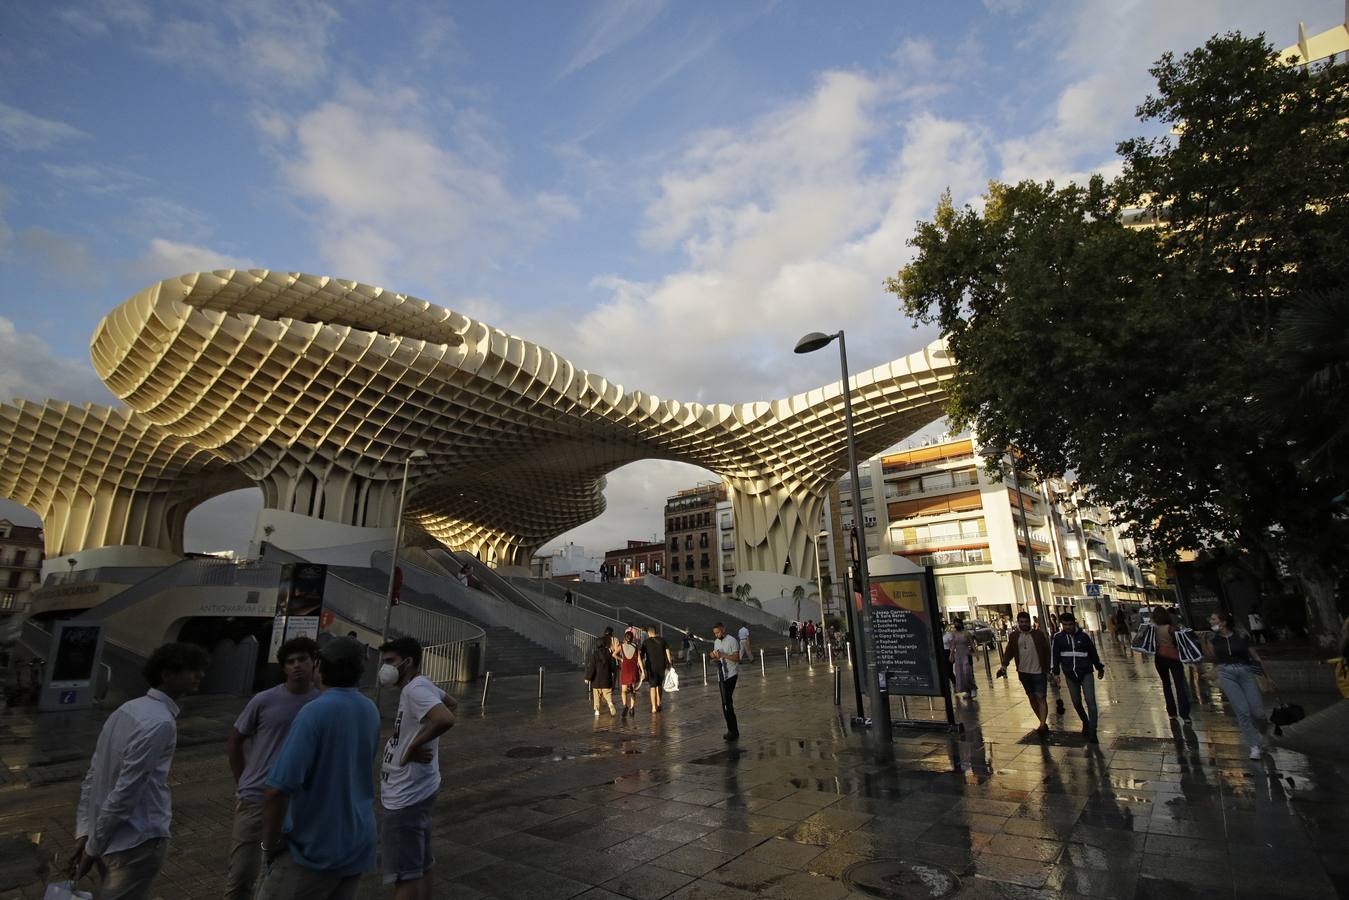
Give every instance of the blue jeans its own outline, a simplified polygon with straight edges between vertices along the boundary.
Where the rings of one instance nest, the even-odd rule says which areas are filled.
[[[1166,708],[1169,716],[1177,716],[1177,703],[1179,707],[1179,715],[1183,718],[1190,718],[1190,700],[1182,663],[1177,659],[1168,659],[1159,654],[1154,656],[1155,667],[1162,681]],[[1175,688],[1174,695],[1172,685],[1173,681]]]
[[[1235,715],[1243,740],[1248,747],[1259,746],[1259,733],[1255,721],[1264,719],[1264,702],[1259,687],[1256,673],[1249,666],[1234,664],[1225,664],[1218,667],[1218,678],[1221,689]]]
[[[1095,693],[1095,680],[1093,671],[1089,670],[1079,678],[1065,670],[1064,677],[1074,709],[1091,734],[1096,732],[1099,719]]]

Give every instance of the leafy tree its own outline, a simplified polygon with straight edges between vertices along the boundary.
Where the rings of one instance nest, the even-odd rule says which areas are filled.
[[[948,194],[912,238],[917,257],[886,283],[912,318],[939,326],[959,362],[950,412],[958,425],[975,427],[987,449],[990,473],[1009,445],[1042,475],[1073,471],[1114,514],[1132,523],[1144,553],[1155,557],[1233,543],[1264,558],[1287,557],[1307,599],[1309,626],[1323,638],[1338,628],[1332,585],[1344,567],[1349,525],[1333,500],[1345,487],[1344,321],[1322,296],[1349,277],[1349,131],[1349,66],[1311,72],[1284,65],[1265,41],[1233,34],[1215,38],[1178,60],[1168,52],[1152,69],[1158,91],[1137,109],[1140,120],[1170,126],[1167,134],[1121,142],[1125,173],[1113,182],[990,184],[983,209],[955,208]],[[1129,228],[1122,217],[1141,207],[1157,227]]]

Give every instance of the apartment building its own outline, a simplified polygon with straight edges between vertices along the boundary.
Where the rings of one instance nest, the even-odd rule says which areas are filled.
[[[40,581],[44,552],[43,532],[41,528],[17,525],[6,519],[0,519],[0,613],[18,608],[20,595]]]
[[[723,558],[721,530],[718,523],[718,507],[728,499],[725,485],[720,482],[708,482],[678,492],[667,499],[664,512],[666,525],[665,542],[669,555],[668,578],[674,582],[715,592],[721,589]]]
[[[919,566],[934,566],[940,604],[946,617],[988,619],[1026,609],[1037,615],[1027,569],[1027,548],[1017,516],[1017,502],[1025,509],[1030,532],[1030,550],[1047,612],[1072,608],[1071,598],[1055,599],[1050,583],[1059,572],[1045,489],[1022,471],[1020,492],[1013,489],[1009,459],[1005,481],[995,482],[984,473],[976,442],[968,436],[877,457],[858,465],[862,496],[862,517],[870,555],[888,552],[907,557]],[[846,538],[854,522],[849,479],[840,482],[838,540],[828,520],[829,545],[847,547]]]
[[[610,550],[605,553],[602,569],[602,578],[607,581],[637,582],[643,579],[647,574],[663,576],[666,566],[665,544],[658,542],[650,542],[629,540],[624,548]]]
[[[1085,625],[1094,631],[1103,628],[1105,619],[1120,602],[1143,602],[1146,598],[1149,584],[1145,573],[1137,561],[1137,548],[1124,525],[1115,521],[1107,508],[1092,504],[1083,486],[1063,479],[1052,479],[1047,486],[1051,501],[1050,514],[1053,521],[1051,533],[1056,540],[1060,574],[1053,579],[1052,588],[1057,605],[1069,601],[1076,605]]]

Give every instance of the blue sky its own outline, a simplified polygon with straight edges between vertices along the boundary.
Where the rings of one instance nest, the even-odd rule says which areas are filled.
[[[1219,30],[1265,31],[1277,47],[1294,43],[1299,18],[1315,33],[1342,21],[1341,0],[1084,0],[1080,2],[664,2],[385,4],[314,0],[13,2],[0,13],[0,396],[113,402],[88,365],[87,342],[102,314],[146,284],[191,270],[254,266],[337,275],[415,294],[539,342],[620,383],[685,400],[730,401],[777,397],[830,381],[829,360],[789,354],[801,332],[846,327],[856,369],[906,354],[933,336],[912,330],[880,283],[908,259],[907,236],[948,186],[958,201],[976,198],[989,179],[1066,178],[1115,169],[1114,142],[1138,132],[1131,113],[1150,87],[1146,66],[1166,49],[1187,50]],[[596,551],[659,530],[664,495],[701,477],[694,468],[649,461],[611,477],[609,513],[568,536]],[[248,494],[215,500],[189,520],[195,550],[242,544],[258,500]]]

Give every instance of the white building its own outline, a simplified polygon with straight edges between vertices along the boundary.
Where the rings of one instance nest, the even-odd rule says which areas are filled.
[[[530,573],[533,577],[550,579],[552,578],[596,582],[600,581],[600,572],[603,560],[586,555],[584,548],[569,541],[566,545],[556,548],[551,554],[534,556],[531,561]]]

